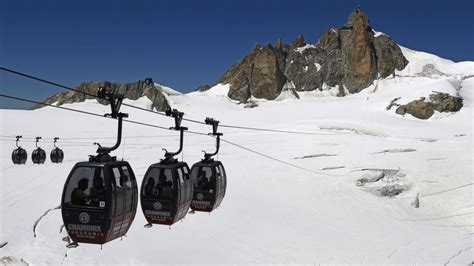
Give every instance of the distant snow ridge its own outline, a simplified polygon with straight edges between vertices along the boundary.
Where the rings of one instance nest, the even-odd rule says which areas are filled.
[[[43,103],[52,104],[59,106],[65,104],[83,102],[89,99],[96,100],[100,103],[107,104],[107,102],[85,94],[96,95],[97,89],[101,87],[114,90],[123,95],[129,100],[138,101],[147,108],[159,111],[163,111],[171,105],[168,95],[181,95],[181,93],[171,88],[154,82],[150,79],[146,79],[130,83],[123,84],[106,81],[92,82],[87,82],[83,83],[73,88],[77,91],[67,91],[56,94],[47,98]],[[35,105],[34,109],[43,107],[43,105]],[[146,101],[144,103],[143,96],[151,102],[151,104]]]

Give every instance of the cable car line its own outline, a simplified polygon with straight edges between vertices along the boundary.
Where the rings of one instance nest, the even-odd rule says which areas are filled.
[[[54,82],[50,81],[37,77],[24,73],[11,69],[0,66],[0,70],[2,70],[14,74],[35,80],[41,82],[76,92],[81,93],[94,98],[98,98],[98,96],[82,91]],[[288,134],[317,135],[335,135],[334,133],[330,134],[311,132],[294,131],[271,129],[261,128],[241,126],[221,124],[220,127],[231,128],[249,130],[265,132],[282,133]],[[166,114],[162,112],[150,110],[148,109],[136,106],[130,104],[122,103],[122,105],[135,109],[157,114],[162,116],[166,116]],[[205,123],[201,121],[187,118],[183,118],[184,121],[205,125]]]
[[[453,191],[462,188],[474,185],[474,182],[473,182],[459,186],[444,190],[431,193],[419,195],[420,196],[403,197],[399,197],[396,199],[413,199],[418,197],[419,198],[426,197],[439,194],[445,193],[451,191]]]
[[[432,218],[420,219],[401,219],[399,220],[406,221],[414,222],[423,221],[430,221],[439,220],[448,219],[452,218],[465,216],[474,214],[474,212],[470,212],[466,213],[455,214],[451,215]]]
[[[339,175],[329,174],[323,173],[306,168],[287,162],[276,158],[259,152],[235,143],[222,139],[220,140],[229,144],[240,148],[259,155],[266,158],[285,164],[301,170],[309,172],[314,174],[330,176],[342,176],[344,175]]]
[[[54,82],[50,81],[40,78],[24,73],[16,71],[15,70],[3,67],[0,66],[0,70],[1,70],[12,73],[13,74],[25,77],[31,79],[48,84],[58,87],[66,89],[72,91],[79,92],[92,97],[97,98],[97,96],[89,93],[74,89],[70,87]]]

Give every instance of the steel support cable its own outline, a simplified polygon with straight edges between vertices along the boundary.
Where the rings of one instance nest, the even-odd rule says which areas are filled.
[[[80,140],[88,140],[92,138],[95,139],[116,139],[116,135],[115,137],[95,137],[91,136],[93,137],[61,137],[60,140],[61,143],[66,143],[67,141]],[[125,136],[121,138],[129,139],[133,139],[152,138],[173,137],[175,136],[173,135],[167,135],[163,136],[163,135],[159,136],[155,135],[145,136],[138,135],[134,136]],[[16,141],[16,135],[0,135],[0,138],[9,138],[13,140],[14,141]],[[22,141],[22,142],[26,142],[32,139],[34,143],[35,137],[27,137],[23,134]],[[55,138],[53,137],[42,137],[45,138]],[[62,140],[66,140],[66,142],[64,141]]]
[[[0,94],[0,97],[21,101],[32,103],[39,104],[60,109],[79,113],[90,115],[98,117],[106,118],[115,120],[115,118],[110,117],[106,117],[102,115],[90,112],[74,109],[61,106],[58,106],[50,104],[40,102],[26,99],[7,95],[4,94]],[[123,119],[123,121],[130,123],[142,125],[157,128],[163,129],[170,130],[169,128],[150,124],[142,122],[135,121],[127,119]]]
[[[89,93],[74,89],[70,87],[54,82],[50,81],[40,78],[24,73],[13,70],[8,68],[2,67],[0,65],[0,70],[2,70],[7,72],[35,80],[41,82],[52,85],[58,87],[66,89],[72,91],[83,93],[83,94],[97,98],[97,96]]]
[[[444,190],[431,193],[421,195],[417,196],[407,197],[397,197],[397,199],[413,199],[418,197],[419,198],[426,197],[434,195],[441,194],[447,192],[456,190],[462,188],[474,185],[474,182],[473,182],[471,183],[470,183],[459,186]]]
[[[3,67],[0,67],[0,71],[1,70],[21,76],[45,83],[72,91],[82,93],[91,97],[98,98],[98,96],[79,90],[54,82],[50,81],[37,77],[24,73],[11,69]],[[313,132],[308,132],[294,131],[271,129],[260,128],[241,126],[237,126],[231,125],[221,124],[220,127],[231,128],[249,130],[266,132],[281,133],[291,134],[316,135],[336,135],[334,134],[329,134]],[[125,106],[136,109],[156,114],[166,116],[166,114],[159,112],[136,106],[130,104],[122,103],[123,106]],[[201,121],[196,120],[187,118],[183,118],[184,121],[205,125],[205,123]]]
[[[409,221],[413,222],[424,221],[428,221],[441,220],[448,219],[452,218],[465,216],[474,214],[474,212],[469,212],[467,213],[455,214],[447,216],[437,217],[433,218],[421,219],[414,219],[410,220],[406,219],[400,219],[403,221]]]
[[[268,155],[262,153],[243,146],[232,142],[221,138],[221,141],[225,142],[229,144],[253,153],[271,160],[279,162],[286,165],[305,171],[315,174],[329,176],[342,176],[344,175],[339,175],[329,174],[323,173],[306,168],[287,162]]]
[[[261,156],[281,163],[298,169],[313,173],[314,174],[330,176],[343,176],[341,175],[335,175],[327,174],[316,171],[296,165],[273,157],[259,152],[245,147],[241,145],[222,139],[222,141],[245,150]],[[69,111],[105,118],[115,119],[111,117],[105,117],[99,114],[94,113],[70,108],[43,103],[36,101],[26,99],[2,94],[0,94],[0,97],[21,101],[32,103],[39,104],[56,108]],[[131,120],[125,119],[123,121],[135,124],[157,128],[167,130],[174,130],[169,128],[150,124]],[[186,131],[184,132],[205,136],[211,136],[205,133],[198,132],[192,131]]]

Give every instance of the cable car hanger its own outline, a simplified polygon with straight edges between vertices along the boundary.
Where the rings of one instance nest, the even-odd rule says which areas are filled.
[[[19,139],[23,137],[20,135],[18,136],[16,136],[16,146],[17,148],[21,148],[22,147],[18,146]]]
[[[179,111],[176,109],[172,109],[168,107],[165,112],[166,115],[174,118],[175,122],[175,127],[170,127],[170,130],[175,130],[180,131],[180,142],[178,151],[174,152],[169,152],[167,149],[163,148],[165,152],[165,158],[160,161],[163,163],[174,163],[178,161],[176,160],[178,159],[172,158],[180,153],[181,153],[183,146],[183,139],[184,131],[188,130],[187,126],[186,128],[181,126],[181,121],[182,123],[184,113]]]
[[[59,140],[59,137],[54,137],[54,143],[53,144],[54,148],[59,148],[56,146],[57,140]]]
[[[214,153],[207,153],[207,152],[203,150],[204,154],[204,158],[203,161],[213,161],[212,157],[218,154],[220,146],[220,136],[222,136],[224,134],[222,133],[217,132],[219,123],[219,121],[212,118],[207,117],[204,122],[208,125],[212,125],[212,130],[213,132],[208,134],[216,137],[216,149]]]
[[[122,135],[122,130],[123,118],[127,118],[129,114],[119,112],[124,98],[124,94],[119,94],[114,90],[108,90],[102,87],[98,89],[97,95],[99,99],[107,100],[110,102],[111,110],[111,114],[104,114],[104,117],[108,117],[118,119],[117,141],[115,145],[111,147],[105,147],[101,146],[97,141],[93,144],[98,146],[96,157],[91,155],[89,161],[92,162],[101,162],[116,161],[116,156],[113,157],[109,155],[110,152],[115,150],[120,146]]]
[[[41,138],[42,140],[42,137],[36,137],[36,141],[35,144],[36,148],[39,148],[41,147],[38,147],[38,143]]]

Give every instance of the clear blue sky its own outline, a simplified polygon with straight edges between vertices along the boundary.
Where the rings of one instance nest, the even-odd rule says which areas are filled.
[[[305,35],[307,42],[315,43],[325,29],[343,25],[351,10],[359,4],[369,16],[371,24],[375,29],[387,33],[403,46],[432,53],[456,61],[474,60],[474,1],[427,1],[410,0],[404,1],[299,0],[295,1],[224,0],[216,1],[154,1],[40,0],[0,0],[0,65],[12,68],[72,86],[85,81],[109,80],[119,82],[130,82],[148,77],[183,92],[188,92],[203,84],[212,84],[226,69],[245,55],[255,43],[274,43],[279,36],[286,43],[291,43],[300,33]],[[4,93],[40,100],[61,90],[56,88],[0,72],[0,90]],[[0,99],[0,108],[24,108],[30,105]]]

